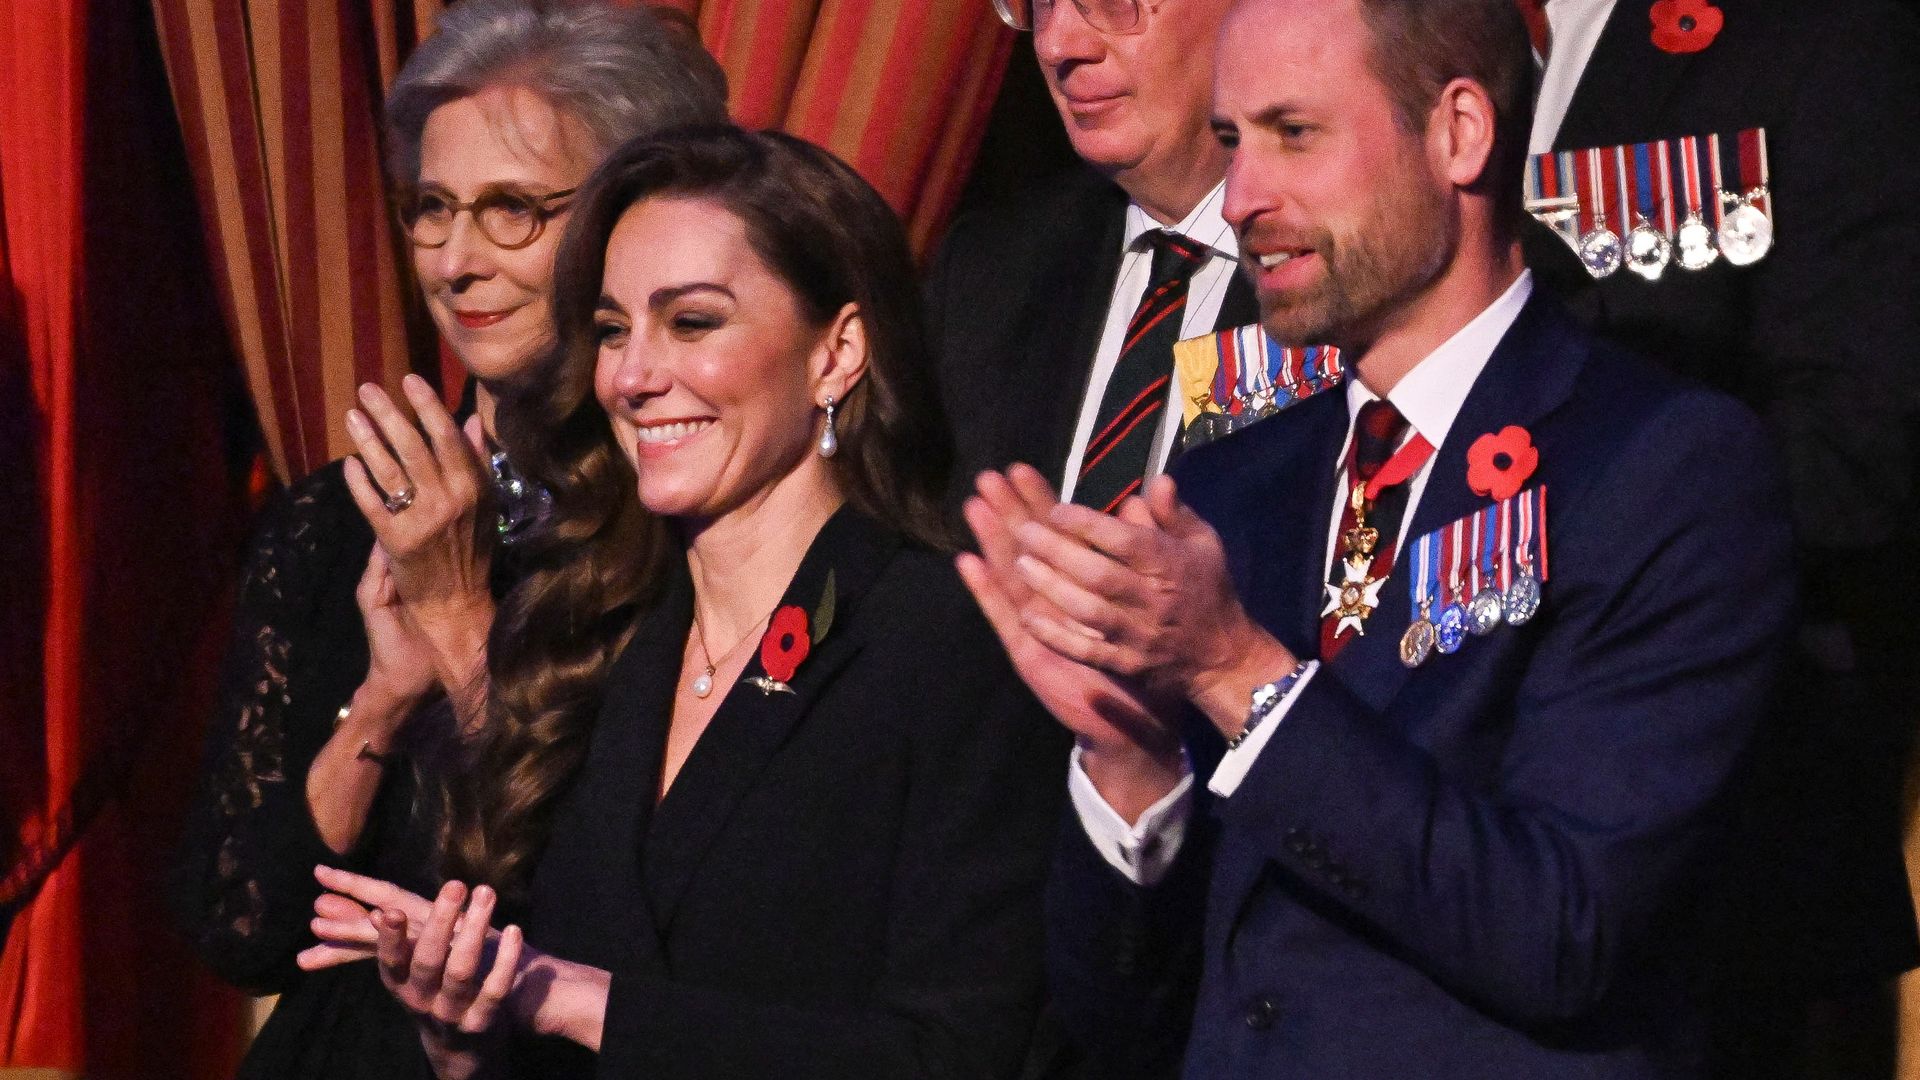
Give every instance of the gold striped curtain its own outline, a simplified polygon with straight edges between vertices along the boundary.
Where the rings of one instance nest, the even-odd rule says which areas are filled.
[[[435,364],[429,339],[408,333],[413,296],[400,262],[402,253],[387,210],[377,134],[378,100],[410,48],[430,31],[440,0],[153,0],[155,17],[193,171],[228,330],[243,360],[271,463],[282,480],[303,475],[350,448],[342,422],[359,382],[393,384],[415,365],[425,372]]]
[[[853,165],[901,213],[916,253],[927,255],[943,231],[974,159],[1015,40],[985,0],[676,0],[672,5],[696,17],[703,40],[729,75],[732,112],[745,127],[778,127],[826,147]]]

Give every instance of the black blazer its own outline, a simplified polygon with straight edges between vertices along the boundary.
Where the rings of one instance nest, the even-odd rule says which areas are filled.
[[[1920,962],[1901,846],[1901,783],[1915,722],[1915,605],[1920,602],[1913,490],[1915,408],[1920,406],[1920,218],[1908,196],[1920,167],[1920,17],[1894,0],[1719,0],[1725,26],[1708,47],[1692,55],[1667,54],[1652,44],[1646,1],[1618,4],[1576,89],[1555,147],[1573,149],[1762,127],[1768,132],[1777,244],[1765,260],[1744,269],[1720,261],[1701,273],[1673,267],[1655,284],[1623,271],[1596,283],[1546,228],[1530,229],[1527,252],[1542,285],[1564,297],[1599,332],[1738,397],[1760,414],[1783,453],[1799,554],[1803,620],[1853,652],[1852,669],[1803,651],[1790,661],[1755,775],[1742,868],[1734,875],[1728,907],[1764,907],[1729,939],[1731,964],[1795,980],[1889,973]]]
[[[781,603],[815,611],[832,576],[837,612],[782,694],[734,685],[663,800],[654,804],[670,712],[692,610],[691,584],[681,563],[614,668],[586,761],[561,807],[535,878],[530,939],[542,948],[614,971],[598,1076],[646,1078],[986,1078],[1017,1074],[1042,999],[1041,891],[1063,798],[1067,738],[1024,687],[945,556],[917,549],[849,509],[841,511],[819,533]],[[764,673],[757,654],[746,675]]]
[[[1088,167],[1078,167],[1054,178],[1020,201],[983,209],[956,220],[930,270],[926,286],[927,316],[945,407],[955,429],[957,452],[954,483],[957,496],[970,492],[975,473],[1019,461],[1034,465],[1056,483],[1065,466],[1122,260],[1127,197],[1123,190]],[[1235,272],[1221,305],[1216,330],[1257,322],[1257,301],[1245,276]]]

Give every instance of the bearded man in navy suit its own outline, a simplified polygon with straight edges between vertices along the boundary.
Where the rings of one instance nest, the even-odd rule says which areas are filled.
[[[1723,805],[1775,680],[1793,600],[1790,530],[1774,458],[1755,418],[1735,403],[1588,336],[1533,287],[1518,247],[1531,70],[1524,27],[1508,0],[1239,0],[1223,27],[1216,59],[1214,129],[1233,152],[1224,204],[1273,338],[1339,346],[1351,377],[1331,390],[1186,455],[1113,516],[1059,503],[1036,470],[982,474],[966,512],[982,546],[959,565],[1031,687],[1079,740],[1068,782],[1075,806],[1050,895],[1050,963],[1058,1009],[1116,1075],[1193,1077],[1658,1078],[1702,1075],[1705,1033],[1695,987],[1699,888],[1721,862]]]

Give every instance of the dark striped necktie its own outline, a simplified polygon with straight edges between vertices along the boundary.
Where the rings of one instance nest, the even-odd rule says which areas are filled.
[[[1110,513],[1126,498],[1138,492],[1148,470],[1153,444],[1162,425],[1173,369],[1173,346],[1180,336],[1191,278],[1210,258],[1208,249],[1184,236],[1165,230],[1156,230],[1143,237],[1152,252],[1150,279],[1144,296],[1129,323],[1117,363],[1105,387],[1091,437],[1084,452],[1072,501]]]

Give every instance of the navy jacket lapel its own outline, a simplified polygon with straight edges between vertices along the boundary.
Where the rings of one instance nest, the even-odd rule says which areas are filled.
[[[668,792],[653,811],[644,852],[645,885],[655,925],[664,936],[678,904],[707,850],[725,827],[730,814],[832,679],[860,650],[862,642],[852,619],[858,600],[900,545],[899,537],[846,507],[821,528],[779,606],[795,605],[808,613],[810,625],[832,575],[835,594],[835,615],[823,640],[815,641],[788,684],[792,692],[766,693],[744,680],[766,674],[757,649],[743,679],[729,690]],[[646,791],[657,790],[658,750],[654,751],[655,779]]]
[[[1409,525],[1401,531],[1407,543],[1491,504],[1491,500],[1472,491],[1466,482],[1468,449],[1482,436],[1515,424],[1530,429],[1568,399],[1586,355],[1586,347],[1573,333],[1569,318],[1550,300],[1536,292],[1497,346],[1464,402],[1434,460],[1428,481]],[[1402,550],[1364,637],[1347,645],[1330,665],[1347,687],[1376,709],[1384,709],[1410,672],[1398,660],[1398,642],[1411,620],[1410,575]]]
[[[1310,657],[1317,651],[1317,617],[1323,592],[1317,581],[1303,578],[1305,565],[1318,566],[1326,548],[1328,522],[1336,481],[1334,470],[1348,422],[1343,392],[1331,387],[1265,421],[1179,456],[1170,468],[1186,501],[1219,529],[1236,589],[1247,601],[1250,614],[1293,651]]]

